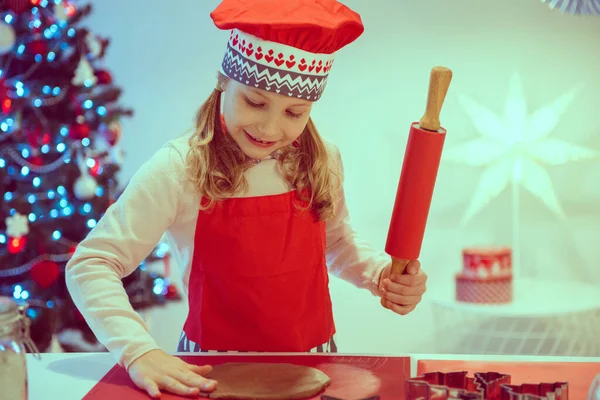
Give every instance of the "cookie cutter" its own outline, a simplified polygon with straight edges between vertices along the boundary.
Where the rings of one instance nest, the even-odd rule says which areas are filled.
[[[405,381],[405,400],[568,400],[568,382],[563,382],[511,385],[511,375],[495,372],[476,372],[470,378],[467,371],[456,371],[454,372],[429,372],[415,378],[411,378]]]

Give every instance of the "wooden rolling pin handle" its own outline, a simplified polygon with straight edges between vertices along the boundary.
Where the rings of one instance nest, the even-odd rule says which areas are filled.
[[[430,131],[437,132],[440,128],[440,122],[439,117],[452,77],[452,71],[445,67],[438,66],[433,68],[430,75],[429,89],[428,94],[426,108],[425,112],[419,123],[420,128]]]
[[[410,260],[403,259],[399,259],[394,257],[392,257],[392,264],[390,272],[390,274],[397,274],[401,275],[406,273],[406,268]],[[386,299],[382,297],[381,300],[381,305],[386,308],[388,308],[386,304]]]

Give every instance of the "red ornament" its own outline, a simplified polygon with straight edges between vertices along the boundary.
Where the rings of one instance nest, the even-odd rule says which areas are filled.
[[[111,84],[112,82],[112,77],[110,73],[108,71],[104,70],[97,70],[96,69],[95,74],[98,80],[97,84]]]
[[[38,286],[45,289],[49,287],[56,282],[60,274],[59,267],[55,262],[49,261],[41,261],[33,265],[30,271],[31,277]]]
[[[48,51],[48,45],[46,41],[40,40],[32,40],[27,47],[27,50],[29,54],[39,54],[45,56],[47,55]]]
[[[28,161],[32,164],[37,166],[41,166],[45,163],[44,162],[41,156],[38,155],[31,157]]]
[[[5,4],[8,9],[13,11],[18,14],[20,14],[29,9],[31,9],[33,3],[34,5],[40,1],[38,0],[5,0]]]
[[[4,114],[8,114],[12,105],[12,103],[11,99],[7,98],[4,98],[1,105],[2,111]]]
[[[69,137],[75,140],[80,140],[88,137],[91,131],[90,127],[88,124],[84,123],[77,123],[73,125],[72,124],[69,130]]]
[[[45,144],[50,144],[52,139],[51,135],[47,132],[42,135],[42,143]]]
[[[0,107],[5,115],[8,114],[12,105],[12,101],[11,100],[8,96],[8,91],[6,87],[5,86],[5,82],[4,80],[0,78]]]
[[[34,127],[36,128],[30,130],[26,130],[27,140],[28,143],[30,147],[34,148],[38,148],[40,144],[40,142],[41,130],[39,126]]]
[[[108,124],[100,124],[99,131],[104,137],[111,147],[116,145],[119,141],[121,136],[121,131],[122,131],[120,123],[118,121],[114,121]]]
[[[99,174],[101,170],[101,166],[99,162],[95,159],[94,160],[94,164],[91,168],[90,166],[90,173],[93,177],[97,177]]]
[[[76,8],[68,1],[64,0],[63,3],[65,11],[65,15],[70,18],[74,16],[76,12]]]
[[[13,237],[9,238],[8,245],[8,252],[11,254],[16,254],[22,251],[24,248],[26,244],[27,240],[25,236],[22,236],[18,237]]]

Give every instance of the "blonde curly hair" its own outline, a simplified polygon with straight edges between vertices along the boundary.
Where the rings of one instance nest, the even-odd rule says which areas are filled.
[[[219,73],[217,86],[200,108],[197,114],[195,131],[189,139],[190,148],[185,161],[187,174],[194,186],[207,201],[203,202],[200,207],[204,210],[213,207],[215,203],[231,196],[238,191],[247,189],[247,182],[243,174],[252,164],[231,137],[225,133],[221,119],[221,95],[223,85],[228,78]],[[278,161],[278,165],[284,177],[306,203],[305,209],[311,209],[315,211],[319,221],[328,219],[334,215],[337,194],[341,183],[340,171],[333,166],[325,144],[310,118],[299,140],[299,147],[294,149],[286,149]]]

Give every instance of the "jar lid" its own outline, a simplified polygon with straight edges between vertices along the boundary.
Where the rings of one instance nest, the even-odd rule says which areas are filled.
[[[19,306],[14,299],[8,297],[0,296],[0,324],[6,323],[7,321],[12,320],[19,314]]]
[[[21,306],[13,299],[9,297],[0,296],[0,336],[7,335],[16,334],[19,340],[22,340],[25,346],[33,353],[35,358],[40,359],[41,355],[35,344],[29,335],[29,326],[30,322],[24,314],[27,307],[27,305]]]

